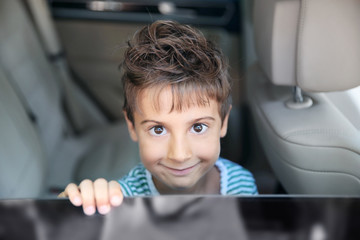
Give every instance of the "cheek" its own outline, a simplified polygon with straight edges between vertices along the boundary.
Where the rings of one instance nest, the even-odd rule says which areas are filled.
[[[155,139],[157,140],[145,138],[147,139],[142,138],[139,142],[140,157],[145,167],[154,163],[158,161],[165,156],[166,156],[166,149],[165,144],[164,142],[157,139]]]
[[[199,158],[204,160],[215,161],[218,159],[220,152],[220,138],[214,137],[210,137],[212,138],[205,138],[200,141],[195,141],[192,143],[193,147],[193,154]]]

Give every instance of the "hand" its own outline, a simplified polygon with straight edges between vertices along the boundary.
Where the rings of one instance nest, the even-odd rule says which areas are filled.
[[[107,214],[113,206],[118,206],[122,203],[123,199],[123,195],[120,186],[119,182],[113,181],[107,182],[107,180],[100,178],[93,182],[90,180],[83,180],[78,187],[75,183],[71,183],[65,188],[64,192],[60,193],[57,197],[68,197],[73,205],[78,206],[82,205],[84,213],[87,215],[93,215],[97,207],[99,214]]]

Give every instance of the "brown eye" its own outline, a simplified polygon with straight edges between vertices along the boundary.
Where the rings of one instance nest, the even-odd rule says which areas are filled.
[[[161,126],[155,126],[154,128],[154,132],[159,135],[163,132],[163,127]]]
[[[196,133],[198,133],[202,132],[203,128],[202,124],[194,124],[193,128]]]
[[[203,134],[208,128],[208,126],[202,123],[197,123],[193,125],[190,131],[191,132],[197,134]]]
[[[206,131],[209,127],[202,123],[195,123],[191,128],[190,132],[197,134],[202,134],[206,132]]]
[[[163,135],[167,133],[165,128],[163,126],[159,125],[157,126],[155,126],[150,129],[150,134],[155,136],[159,136]]]

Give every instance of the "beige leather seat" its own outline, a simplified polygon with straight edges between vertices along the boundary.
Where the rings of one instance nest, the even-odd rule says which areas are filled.
[[[256,0],[254,7],[254,37],[258,61],[247,72],[247,91],[258,134],[267,157],[277,177],[288,193],[295,194],[360,194],[360,87],[360,45],[360,0]]]
[[[26,1],[12,0],[2,0],[0,4],[0,198],[31,197],[47,196],[51,187],[62,189],[71,181],[77,182],[85,178],[95,179],[99,177],[104,177],[108,179],[118,179],[139,161],[137,145],[130,140],[125,123],[121,123],[110,125],[103,124],[93,125],[80,135],[75,134],[71,129],[68,118],[63,109],[64,100],[67,96],[64,92],[64,87],[59,79],[63,76],[47,58],[39,37],[24,4]],[[91,122],[91,114],[85,117]],[[29,115],[35,116],[33,121]]]
[[[31,122],[26,111],[3,72],[0,67],[0,157],[0,197],[10,197],[14,196],[21,197],[36,197],[42,194],[44,189],[47,165],[45,155],[37,131]]]

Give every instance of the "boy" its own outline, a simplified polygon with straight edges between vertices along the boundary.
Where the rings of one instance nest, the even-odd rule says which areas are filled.
[[[100,213],[105,214],[110,211],[111,206],[116,206],[120,205],[124,196],[140,196],[162,194],[219,194],[223,195],[258,194],[255,182],[250,172],[240,166],[225,159],[219,158],[220,150],[220,139],[226,135],[229,115],[231,109],[230,98],[230,83],[228,75],[228,66],[221,52],[198,31],[188,26],[169,21],[157,21],[137,32],[125,53],[124,60],[122,65],[125,102],[123,110],[131,138],[138,143],[142,163],[137,166],[118,182],[99,179],[94,182],[86,180],[80,183],[79,187],[74,184],[69,184],[60,196],[69,197],[71,202],[77,206],[83,205],[84,212],[89,215],[95,213],[95,205]]]

